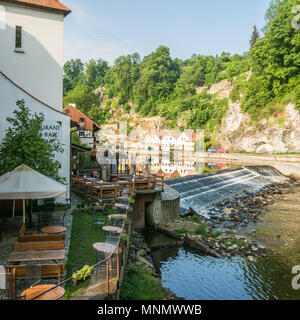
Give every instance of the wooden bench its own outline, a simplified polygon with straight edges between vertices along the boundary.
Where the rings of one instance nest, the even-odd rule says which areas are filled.
[[[15,243],[14,246],[14,251],[16,252],[35,251],[56,250],[63,250],[65,247],[65,242],[63,241],[44,241],[40,242],[25,242]]]
[[[17,294],[16,285],[16,280],[25,280],[27,275],[26,276],[27,270],[27,265],[21,265],[15,266],[7,265],[6,267],[5,265],[6,273],[11,276],[10,277],[10,288],[11,296],[12,300],[16,300],[16,292]],[[45,264],[41,265],[41,279],[53,279],[57,278],[59,284],[61,281],[61,277],[63,277],[65,273],[65,268],[64,264]]]
[[[19,242],[34,242],[53,241],[58,241],[62,240],[63,242],[66,238],[66,235],[64,234],[45,234],[41,235],[37,234],[35,235],[24,235],[23,237],[19,237]]]

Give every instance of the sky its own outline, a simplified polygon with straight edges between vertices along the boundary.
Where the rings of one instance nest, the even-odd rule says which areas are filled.
[[[151,53],[160,45],[164,45],[170,48],[171,56],[186,60],[194,54],[213,55],[220,54],[224,51],[232,54],[245,52],[249,50],[249,42],[254,24],[260,30],[265,24],[264,16],[269,5],[269,0],[107,0],[62,0],[60,1],[71,9],[72,13],[65,18],[64,45],[64,60],[79,58],[86,63],[91,58],[96,59],[100,58],[112,64],[117,57],[138,52],[142,57]]]

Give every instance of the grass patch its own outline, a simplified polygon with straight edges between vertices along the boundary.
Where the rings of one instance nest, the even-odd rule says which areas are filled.
[[[104,231],[102,231],[102,225],[95,225],[93,216],[84,211],[76,208],[72,213],[73,218],[70,245],[68,255],[68,261],[66,267],[66,278],[72,277],[72,273],[80,269],[85,265],[95,265],[97,262],[96,252],[93,248],[93,244],[96,242],[104,242]],[[86,280],[75,287],[71,282],[67,282],[65,286],[65,294],[64,299],[67,300],[79,293],[88,286],[90,280]],[[111,208],[104,211],[106,212],[96,212],[97,220],[99,221],[103,221],[105,225],[109,224],[109,220],[107,216],[115,211]]]
[[[145,272],[141,267],[135,266],[128,266],[126,270],[125,276],[120,293],[120,300],[163,300],[164,296],[161,285],[158,280],[152,276],[150,272]]]
[[[219,237],[222,233],[222,232],[218,230],[214,232],[213,231],[210,235],[209,233],[209,237],[215,238]]]
[[[203,223],[199,224],[193,231],[193,233],[198,235],[207,236],[207,230],[206,232],[207,225]]]
[[[180,227],[180,228],[175,229],[175,232],[180,233],[180,234],[189,232],[189,230],[188,229],[184,227]]]
[[[192,216],[194,217],[184,217],[183,220],[189,222],[200,223],[201,221],[200,217],[196,215]]]

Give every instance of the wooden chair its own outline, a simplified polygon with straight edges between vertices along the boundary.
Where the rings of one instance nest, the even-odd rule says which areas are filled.
[[[23,241],[22,240],[25,235],[32,235],[37,233],[34,231],[30,231],[28,232],[25,224],[23,224],[19,232],[19,241]]]
[[[12,300],[17,300],[17,294],[16,281],[19,280],[23,280],[28,279],[28,265],[24,265],[10,266],[9,265],[5,267],[6,269],[7,274],[11,276],[10,279],[10,291]],[[64,264],[44,264],[39,266],[41,266],[41,268],[40,279],[53,279],[57,278],[59,284],[61,281],[61,277],[63,277],[65,273],[65,268]]]

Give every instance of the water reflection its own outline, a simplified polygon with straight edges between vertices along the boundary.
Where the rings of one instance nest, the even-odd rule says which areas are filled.
[[[229,168],[232,166],[228,163],[208,163],[192,161],[176,162],[170,162],[169,160],[161,161],[156,161],[152,159],[151,162],[151,173],[154,174],[163,175],[166,179],[183,177],[193,175],[195,175],[208,172],[212,172],[220,170],[224,170]]]
[[[224,259],[220,259],[209,256],[191,248],[183,247],[167,248],[153,251],[152,258],[155,265],[160,271],[164,286],[168,287],[178,296],[186,299],[199,300],[244,300],[248,299],[269,300],[300,299],[300,292],[292,289],[291,284],[292,277],[291,270],[292,266],[288,265],[282,260],[280,256],[274,256],[266,258],[259,258],[255,263],[251,263],[242,258]]]

